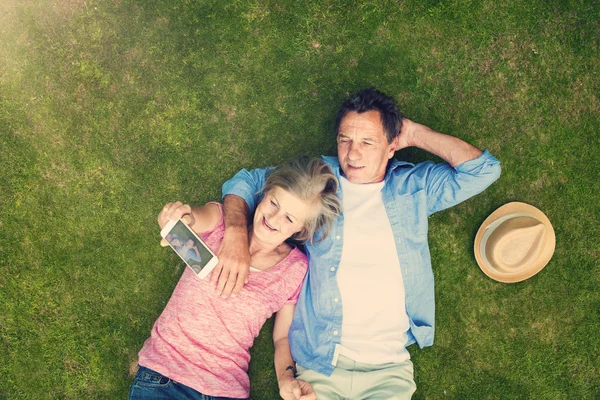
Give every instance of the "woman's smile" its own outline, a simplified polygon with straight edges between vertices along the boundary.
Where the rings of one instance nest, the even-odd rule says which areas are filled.
[[[263,216],[263,224],[269,231],[276,232],[277,230],[277,229],[271,226],[268,222],[266,218],[266,217]]]

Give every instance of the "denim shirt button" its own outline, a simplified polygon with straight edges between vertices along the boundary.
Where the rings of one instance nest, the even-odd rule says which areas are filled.
[[[334,336],[337,336],[339,332],[337,331],[339,330],[334,330],[333,333]]]
[[[341,238],[340,234],[339,236],[338,234],[336,237],[336,240],[340,240]]]
[[[331,267],[330,270],[330,271],[334,272],[335,271],[335,267]]]
[[[335,303],[339,302],[339,300],[336,296],[333,300]]]

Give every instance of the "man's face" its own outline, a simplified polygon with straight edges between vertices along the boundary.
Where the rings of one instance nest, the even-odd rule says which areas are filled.
[[[362,113],[351,111],[343,117],[340,123],[337,139],[338,147],[338,158],[344,175],[352,183],[370,183],[381,182],[384,178],[388,160],[393,157],[397,144],[397,140],[388,143],[378,111],[369,111]]]

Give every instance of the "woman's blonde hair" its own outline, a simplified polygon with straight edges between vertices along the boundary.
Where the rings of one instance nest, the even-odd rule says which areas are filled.
[[[265,194],[278,187],[313,205],[317,208],[311,217],[307,219],[301,231],[291,236],[290,239],[301,243],[308,240],[313,241],[315,233],[323,229],[323,233],[319,240],[324,239],[328,234],[334,221],[339,215],[341,211],[341,203],[337,195],[338,181],[328,165],[320,158],[301,157],[287,162],[274,169],[268,176],[262,191]]]

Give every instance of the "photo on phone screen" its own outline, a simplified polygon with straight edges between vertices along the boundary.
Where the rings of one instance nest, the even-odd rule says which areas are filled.
[[[176,221],[170,220],[161,231],[161,236],[168,242],[171,247],[200,278],[206,277],[218,263],[218,258],[194,232],[180,219]]]

